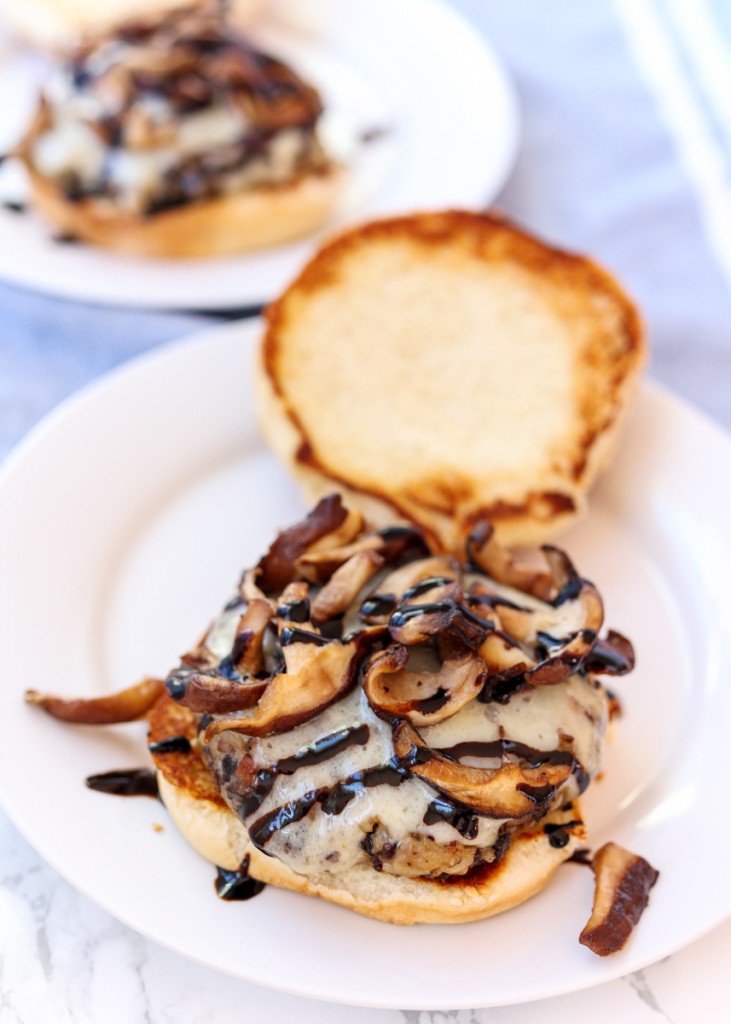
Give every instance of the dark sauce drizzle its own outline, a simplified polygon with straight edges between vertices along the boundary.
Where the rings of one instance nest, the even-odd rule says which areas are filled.
[[[518,784],[516,788],[523,793],[538,807],[547,806],[554,795],[556,791],[556,787],[551,785],[539,786],[533,786],[526,784]]]
[[[433,614],[442,614],[452,611],[457,612],[469,621],[490,631],[494,628],[493,623],[475,614],[465,607],[452,600],[447,600],[400,608],[394,612],[390,620],[390,626],[399,627],[419,616]]]
[[[182,700],[185,696],[190,678],[196,673],[194,668],[181,667],[169,675],[165,681],[165,685],[168,695],[174,700],[178,701]]]
[[[376,595],[365,600],[361,606],[360,613],[360,617],[364,618],[390,615],[396,607],[396,599],[394,595],[390,594],[384,595]]]
[[[432,696],[415,702],[415,709],[424,714],[429,714],[439,710],[448,702],[451,696],[451,692],[439,686]]]
[[[234,642],[231,653],[223,657],[212,673],[212,675],[224,678],[233,682],[241,682],[243,678],[237,667],[237,662],[245,650],[248,640],[247,635],[243,634],[234,640]]]
[[[479,819],[470,809],[442,798],[430,802],[422,821],[429,826],[443,820],[453,827],[466,839],[475,839],[478,833]]]
[[[424,579],[405,590],[401,598],[401,602],[405,602],[421,595],[431,590],[454,582],[453,578],[442,576],[435,576]]]
[[[296,627],[287,626],[282,629],[280,636],[280,642],[282,647],[295,643],[307,643],[322,646],[330,642],[329,638],[313,632]]]
[[[563,604],[578,597],[584,585],[584,581],[580,576],[575,576],[568,580],[560,590],[554,599],[551,603],[554,608],[558,608]]]
[[[528,611],[528,609],[508,599],[497,594],[476,594],[468,593],[464,595],[464,603],[483,605],[490,607],[505,607],[520,611]]]
[[[583,793],[588,786],[590,779],[589,775],[571,751],[549,750],[540,750],[520,742],[508,739],[498,739],[493,741],[477,741],[460,743],[448,748],[442,749],[438,752],[458,762],[462,757],[489,758],[501,758],[506,754],[511,754],[526,762],[532,769],[547,763],[553,766],[570,765],[580,793]]]
[[[579,848],[567,859],[566,863],[575,863],[591,867],[592,865],[592,853],[590,849],[586,848]]]
[[[151,753],[163,754],[170,753],[188,753],[191,749],[191,743],[187,737],[180,735],[176,735],[151,743],[147,746]]]
[[[244,859],[239,869],[234,871],[218,867],[217,876],[214,882],[215,891],[220,898],[227,901],[241,901],[248,900],[257,895],[266,887],[265,883],[251,877],[248,872],[249,860],[248,854]]]
[[[156,773],[149,769],[132,769],[126,770],[112,771],[87,777],[85,781],[86,786],[92,790],[114,795],[127,796],[144,796],[156,798],[159,796]]]
[[[278,831],[306,816],[317,803],[325,814],[338,815],[365,788],[381,785],[397,786],[410,777],[409,766],[430,759],[430,751],[415,747],[406,758],[356,772],[330,787],[312,790],[260,817],[248,830],[254,845],[263,850],[268,840]],[[354,743],[366,744],[369,733],[368,726],[362,725],[325,736],[303,751],[258,771],[254,781],[238,805],[243,818],[255,813],[271,791],[277,775],[294,773],[298,768],[323,762]],[[503,739],[490,742],[465,742],[439,752],[456,760],[464,756],[501,758],[508,752],[528,762],[530,766],[570,764],[582,792],[589,780],[585,771],[569,751],[541,751],[515,741]],[[367,598],[360,608],[361,617],[391,615],[392,625],[399,625],[419,615],[457,610],[468,620],[490,631],[494,624],[453,600],[400,608],[392,593]],[[477,838],[480,818],[467,807],[440,797],[430,802],[423,819],[425,825],[445,821],[467,839]],[[236,872],[219,868],[215,891],[224,899],[249,899],[265,886],[248,875],[248,856]],[[322,646],[331,638],[292,625],[282,629],[281,644],[306,643]],[[303,623],[310,618],[310,606],[306,598],[278,606],[277,615],[292,622]],[[377,532],[388,542],[408,540],[424,544],[419,532],[412,527],[391,527]],[[432,589],[454,582],[451,578],[436,576],[419,582],[405,592],[401,600],[410,600]],[[524,683],[520,669],[505,675],[505,693],[480,694],[482,700],[506,700]],[[568,828],[581,822],[573,821],[561,825],[551,824],[543,826],[551,846],[562,848],[569,842]],[[498,595],[466,594],[465,605],[503,606],[521,609],[520,605]],[[568,580],[551,603],[556,607],[579,595],[583,581],[578,577]],[[536,787],[525,785],[519,787],[537,806],[548,801],[556,793],[553,786]],[[608,644],[596,660],[622,671],[627,659]],[[162,753],[187,748],[177,746],[178,741],[191,747],[185,737],[171,737],[149,747],[155,752]],[[130,788],[109,788],[91,783],[105,776],[94,776],[86,784],[105,791],[131,793]],[[577,850],[570,859],[582,863],[590,863],[588,850]],[[422,703],[440,705],[449,697],[441,691]],[[548,648],[561,642],[547,634],[538,639]],[[230,779],[235,769],[231,758],[227,774]],[[236,598],[229,607],[238,607]],[[107,773],[119,777],[124,773]]]
[[[429,749],[414,746],[405,758],[392,760],[385,764],[356,772],[332,786],[309,790],[299,798],[274,809],[260,817],[249,826],[250,838],[257,848],[264,850],[267,842],[280,830],[304,818],[315,805],[319,804],[323,813],[337,816],[363,789],[381,785],[399,786],[411,776],[409,768],[432,759],[433,754]],[[259,771],[246,796],[240,801],[239,810],[244,818],[256,812],[269,793],[278,774],[290,774],[306,764],[320,763],[355,742],[366,743],[368,736],[368,726],[360,726],[324,738],[306,750]],[[508,752],[520,757],[534,768],[546,763],[571,765],[581,792],[588,782],[588,776],[569,751],[541,751],[516,741],[501,739],[488,742],[464,742],[439,752],[458,761],[460,757],[501,757]],[[423,818],[425,825],[445,820],[467,839],[476,838],[480,818],[467,807],[442,797],[431,802]],[[531,786],[526,784],[518,787],[539,807],[549,802],[557,791],[555,786]],[[560,832],[557,827],[549,835],[549,841],[556,846],[566,845]]]
[[[378,536],[382,537],[385,541],[408,540],[414,539],[422,544],[424,543],[422,534],[416,527],[407,525],[391,526],[382,528],[376,531]]]
[[[577,763],[574,755],[569,751],[549,750],[539,750],[521,742],[503,738],[491,741],[470,741],[459,743],[451,747],[440,749],[438,753],[457,761],[464,757],[485,758],[501,758],[506,754],[512,754],[527,762],[530,767],[539,767],[546,763],[553,765],[569,764],[573,766]]]
[[[306,622],[310,617],[310,604],[308,598],[302,598],[280,605],[276,611],[277,617],[290,621],[300,623]]]
[[[394,760],[388,764],[358,771],[323,792],[317,797],[325,814],[339,815],[351,800],[355,798],[363,789],[381,785],[397,786],[404,782],[409,776],[408,772]]]
[[[317,802],[324,813],[332,815],[340,814],[351,800],[365,788],[380,785],[399,785],[409,777],[408,771],[396,763],[390,763],[385,765],[359,771],[331,787],[325,787],[319,790],[310,790],[301,797],[269,812],[258,819],[249,827],[249,834],[254,845],[263,850],[267,841],[278,831],[290,824],[302,819]]]
[[[239,803],[240,813],[245,817],[251,815],[259,808],[271,791],[277,776],[294,774],[299,768],[316,765],[330,759],[353,745],[365,745],[368,741],[370,733],[369,727],[363,724],[356,727],[346,728],[321,738],[297,753],[279,760],[269,767],[260,769],[257,773],[246,795]],[[229,778],[233,773],[234,767],[232,762]]]
[[[568,831],[571,827],[582,824],[582,820],[573,820],[562,824],[550,823],[546,824],[543,829],[548,838],[550,845],[555,848],[564,848],[568,843],[570,839],[570,835]]]
[[[613,675],[623,675],[631,671],[635,665],[635,656],[631,642],[621,634],[613,630],[609,630],[606,638],[597,639],[593,646],[591,651],[584,661],[584,670]]]
[[[421,557],[428,557],[431,553],[421,530],[413,526],[402,525],[382,528],[377,531],[377,535],[381,537],[387,545],[392,544],[400,545],[400,552],[392,563],[393,569]]]

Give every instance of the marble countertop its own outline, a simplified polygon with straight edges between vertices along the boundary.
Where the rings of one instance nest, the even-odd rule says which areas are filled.
[[[731,118],[713,84],[698,41],[709,24],[717,26],[712,37],[731,62],[731,21],[717,0],[702,0],[684,5],[663,0],[562,0],[560,5],[539,4],[537,0],[454,0],[455,6],[492,40],[516,79],[524,117],[521,153],[499,204],[510,214],[566,247],[593,252],[625,281],[644,311],[653,342],[653,375],[731,428],[731,346],[727,337],[731,311],[731,233],[719,229],[731,214]],[[80,895],[40,858],[0,810],[0,1024],[130,1024],[180,1024],[239,1020],[265,1024],[295,1021],[299,1024],[569,1024],[573,1022],[731,1022],[731,920],[660,963],[600,987],[532,1004],[448,1012],[385,1011],[325,1004],[263,989],[201,967],[143,938]],[[110,311],[56,300],[0,285],[0,456],[45,412],[72,390],[135,354],[206,323],[194,316],[158,312]],[[697,21],[680,32],[679,11],[692,9]]]

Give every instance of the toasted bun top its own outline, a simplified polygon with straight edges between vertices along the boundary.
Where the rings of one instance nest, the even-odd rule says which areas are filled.
[[[275,448],[317,495],[338,485],[353,503],[361,499],[372,517],[381,503],[384,519],[397,514],[421,524],[450,548],[481,517],[491,518],[506,541],[531,543],[543,539],[583,508],[586,491],[608,456],[644,356],[642,329],[635,307],[612,277],[590,260],[552,248],[495,215],[452,211],[379,220],[345,232],[321,249],[277,302],[269,308],[259,367],[259,400],[263,428]]]

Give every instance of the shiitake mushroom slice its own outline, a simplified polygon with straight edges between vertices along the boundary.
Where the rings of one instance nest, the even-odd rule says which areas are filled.
[[[344,644],[331,640],[321,645],[307,644],[309,656],[297,673],[284,672],[272,677],[258,702],[250,714],[230,719],[217,719],[209,724],[204,735],[204,742],[209,743],[218,733],[229,730],[255,736],[267,736],[293,729],[314,717],[350,690],[355,683],[359,658],[359,645],[355,642]]]
[[[530,820],[541,816],[545,813],[558,789],[570,776],[572,768],[570,762],[556,765],[547,763],[537,767],[523,769],[513,762],[505,761],[498,769],[485,769],[464,765],[430,749],[407,721],[400,721],[395,724],[393,731],[395,753],[401,764],[442,793],[479,814],[495,818]]]
[[[604,957],[620,951],[626,944],[648,903],[650,891],[660,875],[644,858],[625,849],[618,844],[610,842],[600,848],[590,862],[595,875],[595,892],[591,915],[578,940],[598,955]]]

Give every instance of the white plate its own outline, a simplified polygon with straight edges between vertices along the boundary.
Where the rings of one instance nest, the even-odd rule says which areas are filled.
[[[731,829],[723,764],[731,705],[725,658],[731,620],[731,550],[726,512],[731,505],[731,442],[716,426],[655,386],[644,386],[617,462],[594,496],[591,516],[565,539],[581,570],[598,581],[606,599],[608,623],[634,638],[639,659],[636,672],[616,684],[626,711],[609,752],[605,778],[589,791],[584,807],[595,847],[611,837],[646,856],[661,872],[650,907],[625,952],[603,962],[576,942],[593,898],[590,871],[567,864],[544,893],[504,916],[471,925],[404,929],[364,919],[337,907],[271,888],[249,903],[224,904],[213,895],[213,869],[186,846],[155,801],[107,797],[84,789],[86,774],[147,763],[142,724],[102,729],[63,726],[21,702],[24,687],[88,694],[104,692],[169,668],[228,596],[242,567],[256,560],[276,529],[303,511],[293,486],[259,441],[251,405],[249,354],[257,323],[225,326],[137,360],[66,403],[31,435],[9,460],[0,483],[0,619],[3,641],[3,685],[0,691],[0,794],[8,812],[32,844],[73,885],[132,927],[184,955],[242,978],[313,997],[382,1007],[455,1008],[528,1001],[592,985],[647,965],[703,934],[731,912],[731,876],[727,864]]]
[[[321,89],[336,137],[352,141],[369,129],[387,129],[382,139],[354,147],[349,187],[331,229],[355,220],[420,208],[483,207],[494,198],[512,165],[517,143],[517,109],[512,88],[492,50],[457,14],[439,0],[319,0],[318,31],[310,35],[273,25],[254,34],[262,44],[291,62]],[[32,215],[0,210],[0,277],[68,297],[116,304],[181,308],[227,308],[258,304],[272,298],[292,278],[317,241],[316,237],[249,255],[204,261],[168,261],[121,257],[82,245],[54,243],[48,228]],[[0,52],[0,94],[14,95],[14,103],[0,106],[0,150],[17,138],[30,113],[40,72],[38,61]],[[25,189],[21,168],[7,163],[0,174],[0,197],[19,198]]]

